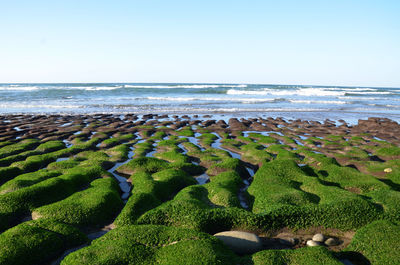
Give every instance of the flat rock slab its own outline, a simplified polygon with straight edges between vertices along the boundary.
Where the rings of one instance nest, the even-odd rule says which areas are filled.
[[[213,235],[223,241],[225,245],[226,245],[233,251],[238,254],[250,254],[262,250],[262,243],[259,237],[255,234],[246,232],[238,231],[225,231]]]

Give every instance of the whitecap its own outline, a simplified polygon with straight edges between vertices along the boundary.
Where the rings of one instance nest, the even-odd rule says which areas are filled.
[[[245,90],[229,89],[226,93],[230,95],[265,95],[288,96],[292,95],[309,96],[344,96],[345,92],[341,91],[337,91],[325,90],[322,88],[299,88],[295,90],[281,90],[266,88],[263,89],[265,90]]]
[[[246,88],[247,86],[248,85],[242,84],[235,85],[217,84],[204,84],[180,85],[176,85],[170,84],[172,85],[124,85],[125,88],[186,88],[190,89],[215,88]]]
[[[395,94],[395,93],[387,91],[376,91],[370,92],[364,91],[366,92],[350,91],[352,92],[348,91],[350,92],[346,92],[346,95],[356,94],[357,95],[382,95]]]
[[[272,102],[280,102],[285,101],[285,99],[279,98],[278,99],[274,98],[245,98],[225,97],[147,97],[143,98],[134,98],[137,99],[160,100],[165,101],[184,101],[182,102],[189,101],[221,101],[240,102],[263,103]]]
[[[94,91],[109,90],[113,90],[118,89],[123,87],[121,86],[97,86],[93,87],[85,87],[84,89],[88,91]],[[75,89],[77,87],[71,87]]]
[[[41,89],[45,89],[46,88],[35,86],[23,86],[15,85],[11,85],[9,86],[0,86],[0,90],[11,91],[32,91]]]
[[[82,106],[74,105],[62,105],[44,104],[31,104],[15,103],[17,104],[9,103],[2,103],[4,104],[0,104],[0,108],[10,109],[21,108],[40,108],[59,109],[64,109],[66,108],[71,109],[78,108],[82,108]]]
[[[345,101],[338,101],[334,100],[330,101],[314,100],[288,100],[292,103],[305,104],[345,104],[349,103]]]

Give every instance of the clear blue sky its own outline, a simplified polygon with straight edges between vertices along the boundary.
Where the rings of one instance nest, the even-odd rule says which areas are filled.
[[[386,86],[400,87],[400,0],[299,1],[244,1],[207,0],[199,1],[154,0],[128,1],[117,0],[113,1],[70,0],[66,1],[2,1],[0,8],[0,82],[198,82],[300,84]]]

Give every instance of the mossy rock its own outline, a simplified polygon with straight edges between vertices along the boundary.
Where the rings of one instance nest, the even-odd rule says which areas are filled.
[[[12,155],[29,150],[29,149],[33,149],[38,146],[39,146],[40,143],[39,140],[35,139],[26,139],[17,143],[9,145],[3,146],[5,147],[0,148],[0,158],[4,158],[4,157]]]
[[[219,138],[215,135],[211,133],[204,133],[198,137],[196,137],[200,139],[200,143],[204,146],[207,147],[211,146],[212,143],[217,139]]]
[[[84,185],[101,176],[104,172],[101,168],[95,167],[90,167],[86,168],[80,167],[79,167],[68,170],[65,174],[47,179],[33,185],[16,190],[16,191],[7,193],[0,196],[0,231],[8,228],[19,218],[27,214],[32,210],[41,206],[61,200],[69,196],[80,189]]]
[[[240,160],[236,158],[227,158],[229,159],[224,159],[221,163],[217,163],[210,166],[207,171],[207,174],[212,175],[217,175],[223,172],[232,171],[234,171],[238,173],[241,177],[245,178],[249,178],[250,176],[248,172],[245,167],[244,163]]]
[[[324,185],[324,182],[314,176],[309,176],[292,160],[274,160],[263,165],[254,176],[254,180],[248,190],[252,200],[250,204],[253,212],[264,216],[264,218],[269,218],[274,227],[278,228],[286,226],[296,228],[304,228],[312,226],[320,226],[344,229],[358,228],[382,216],[382,209],[365,198],[335,186]]]
[[[19,189],[33,185],[41,181],[54,177],[61,175],[61,173],[44,169],[45,170],[40,170],[35,172],[23,174],[18,176],[11,180],[0,186],[0,194],[4,194],[6,193],[15,191]]]
[[[143,172],[154,173],[164,169],[168,168],[169,164],[169,163],[163,160],[155,158],[149,157],[140,157],[142,158],[137,158],[133,159],[127,163],[117,168],[117,172],[119,172],[127,175],[131,175],[138,172]]]
[[[128,159],[128,155],[130,151],[128,144],[123,144],[115,146],[114,147],[104,151],[109,155],[110,157],[111,155],[111,161],[114,162],[120,162],[124,161]]]
[[[224,208],[213,204],[208,197],[208,191],[205,185],[193,185],[183,189],[175,196],[173,200],[168,201],[153,209],[143,214],[137,221],[138,224],[157,224],[171,226],[182,227],[194,229],[209,233],[216,233],[234,228],[249,229],[254,229],[259,228],[258,217],[250,212],[236,207],[232,207]]]
[[[70,254],[62,261],[61,265],[74,264],[200,264],[231,264],[239,259],[237,256],[224,246],[222,242],[213,236],[193,230],[182,228],[171,227],[152,225],[138,225],[136,226],[127,226],[116,228],[97,240],[93,241],[91,245]]]
[[[394,146],[390,146],[392,147],[384,147],[376,150],[375,154],[379,156],[384,158],[391,159],[399,158],[400,156],[400,147]]]
[[[55,141],[50,141],[40,144],[35,150],[43,153],[52,152],[65,148],[65,143],[62,141],[57,140]]]
[[[81,192],[77,192],[63,200],[37,208],[32,213],[33,218],[49,218],[69,224],[84,226],[90,225],[94,226],[99,225],[103,225],[111,221],[113,217],[117,215],[124,205],[119,194],[119,188],[117,182],[112,178],[105,178],[95,180],[91,183],[89,188]]]
[[[214,204],[218,206],[229,207],[241,207],[239,199],[237,195],[239,193],[240,187],[244,184],[240,176],[237,172],[233,171],[228,171],[230,172],[225,172],[211,178],[211,181],[203,186],[208,190],[208,197],[210,201]]]
[[[185,127],[180,130],[176,131],[178,135],[183,136],[189,137],[193,137],[194,135],[194,134],[193,130],[189,127]]]
[[[400,226],[392,223],[388,221],[380,220],[367,225],[356,232],[350,244],[345,250],[348,251],[353,251],[361,253],[370,263],[376,265],[391,265],[400,264],[400,246],[399,242],[400,234]]]
[[[329,251],[323,247],[306,247],[293,250],[268,250],[260,251],[247,258],[243,258],[243,264],[260,265],[308,265],[313,264],[336,265],[342,265],[343,263],[338,260],[333,253]]]
[[[274,144],[278,143],[278,140],[273,137],[269,136],[261,135],[263,134],[253,133],[249,133],[249,138],[251,138],[257,140],[257,143],[264,144]]]
[[[182,170],[166,169],[152,174],[144,172],[140,172],[133,175],[130,178],[133,185],[132,195],[123,209],[116,219],[115,224],[119,226],[130,224],[134,224],[139,217],[147,211],[156,207],[162,203],[162,202],[172,198],[179,191],[185,187],[191,185],[196,184],[195,180]]]
[[[175,163],[170,163],[168,168],[185,171],[187,173],[192,176],[197,176],[205,172],[205,168],[201,166],[191,163],[173,162]]]
[[[68,159],[66,160],[65,160],[57,162],[53,162],[49,164],[48,163],[47,169],[50,170],[57,170],[61,171],[75,167],[79,165],[80,161],[79,161],[72,159]]]
[[[16,167],[15,167],[9,166],[11,167],[4,167],[0,168],[0,185],[12,179],[22,173],[22,171],[20,168]]]
[[[86,236],[77,229],[71,226],[52,220],[39,220],[35,221],[29,221],[16,226],[0,234],[0,264],[9,265],[15,265],[19,264],[23,265],[30,264],[45,264],[55,258],[67,249],[78,246],[87,242],[88,240]]]

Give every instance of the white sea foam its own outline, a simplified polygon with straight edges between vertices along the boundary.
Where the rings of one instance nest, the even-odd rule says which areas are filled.
[[[28,109],[26,108],[32,109],[39,108],[58,109],[63,109],[67,108],[70,109],[83,108],[83,106],[75,105],[63,105],[43,104],[34,104],[12,103],[2,103],[4,104],[0,104],[0,110],[1,108],[8,109]]]
[[[349,103],[345,101],[334,101],[336,100],[331,101],[327,101],[313,100],[288,100],[292,103],[305,104],[340,104],[345,104]]]
[[[355,91],[347,91],[346,94],[349,95],[353,94],[360,95],[383,95],[394,94],[393,92],[385,91],[374,91],[366,92],[368,91],[363,92]]]
[[[122,86],[97,86],[93,87],[85,87],[83,88],[88,91],[92,91],[109,90],[113,90],[118,89],[124,87]],[[78,87],[71,87],[72,89],[76,89]]]
[[[181,102],[190,101],[220,101],[241,102],[255,102],[259,103],[266,102],[280,102],[286,100],[281,98],[277,99],[271,98],[273,99],[253,98],[246,98],[226,97],[146,97],[144,98],[134,98],[139,100],[144,99],[152,100],[167,101],[183,101]]]
[[[366,105],[379,107],[392,108],[400,108],[400,106],[399,105],[385,104],[371,103],[372,104],[368,104]]]
[[[1,90],[6,91],[32,91],[41,89],[40,87],[36,86],[24,86],[14,85],[10,85],[8,86],[0,86],[0,92]]]
[[[46,86],[42,85],[43,86],[34,86],[36,85],[29,86],[13,85],[10,85],[6,86],[0,86],[0,90],[7,91],[28,91],[47,90],[51,89],[56,90],[75,90],[73,89],[80,90],[94,91],[99,90],[112,90],[124,87],[122,86],[75,86],[71,85],[61,86],[50,85]]]
[[[369,88],[353,87],[323,87],[324,90],[331,90],[348,91],[377,91],[377,88]]]
[[[199,89],[204,88],[233,88],[231,87],[238,88],[244,88],[248,86],[244,84],[237,85],[233,85],[207,84],[195,84],[193,85],[124,85],[125,88],[195,88]]]
[[[229,89],[226,94],[233,95],[265,95],[288,96],[293,95],[308,96],[344,96],[346,92],[342,91],[336,91],[326,90],[323,88],[298,88],[294,90],[280,90],[276,89],[264,88],[264,90],[245,90]]]

